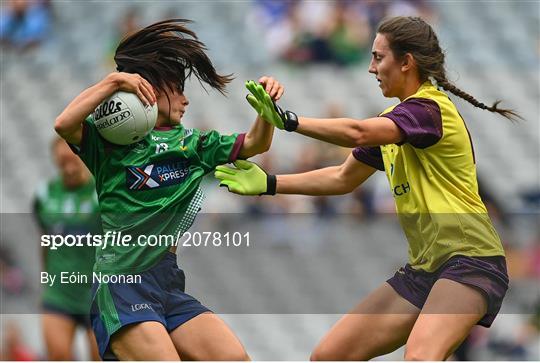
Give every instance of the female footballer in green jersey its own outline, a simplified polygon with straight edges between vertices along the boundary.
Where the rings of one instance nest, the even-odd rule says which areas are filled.
[[[61,246],[57,248],[42,247],[44,271],[54,276],[57,283],[45,286],[42,297],[42,325],[48,360],[75,360],[72,349],[76,331],[78,325],[87,330],[87,338],[92,360],[99,360],[96,342],[90,323],[91,283],[82,283],[64,284],[60,283],[62,274],[71,274],[91,276],[95,257],[95,250],[92,246],[78,247]],[[52,147],[55,163],[59,171],[59,176],[45,183],[39,188],[34,203],[34,215],[43,234],[72,235],[101,234],[101,226],[99,209],[94,182],[90,173],[81,160],[70,149],[68,145],[63,139],[55,137]]]
[[[395,201],[398,217],[409,243],[409,261],[394,276],[360,302],[351,312],[340,319],[312,353],[312,360],[367,360],[393,351],[405,344],[405,360],[443,360],[449,357],[475,324],[490,326],[499,310],[508,286],[505,258],[501,242],[492,225],[478,191],[473,147],[464,122],[451,100],[439,87],[464,99],[476,107],[498,113],[508,118],[520,117],[512,111],[484,105],[449,82],[444,70],[444,56],[435,33],[427,23],[417,17],[395,17],[380,23],[373,45],[369,72],[375,75],[384,96],[399,99],[400,103],[382,112],[378,117],[361,120],[345,118],[330,120],[298,117],[291,111],[282,112],[263,91],[252,92],[248,99],[260,112],[264,119],[278,127],[335,144],[356,148],[342,165],[291,175],[268,175],[255,164],[245,161],[236,161],[236,168],[218,166],[215,175],[231,192],[248,195],[271,194],[339,195],[349,193],[378,170],[386,172]]]
[[[185,127],[180,123],[189,103],[184,91],[184,83],[191,74],[222,93],[232,77],[218,74],[205,52],[206,48],[186,26],[186,20],[174,19],[153,24],[122,40],[114,57],[119,72],[112,73],[77,96],[56,119],[55,130],[71,144],[95,177],[104,232],[119,232],[132,236],[134,242],[151,235],[179,236],[189,228],[200,209],[203,196],[199,186],[203,177],[220,164],[250,157],[269,150],[274,126],[258,118],[247,134],[221,135],[215,131],[205,132]],[[101,275],[139,275],[143,281],[111,283],[94,281],[92,321],[101,356],[106,359],[115,357],[124,360],[244,360],[249,358],[239,340],[222,320],[184,291],[184,273],[176,264],[175,246],[165,245],[150,246],[135,243],[126,245],[112,244],[97,248],[94,273]],[[114,145],[104,140],[98,133],[90,115],[103,100],[118,90],[136,93],[145,104],[158,104],[158,117],[155,129],[141,141],[127,146]],[[247,82],[255,89],[265,89],[275,101],[283,94],[283,87],[271,77],[261,77],[258,84]]]

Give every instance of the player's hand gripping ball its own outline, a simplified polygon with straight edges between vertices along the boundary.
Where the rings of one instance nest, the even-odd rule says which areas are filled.
[[[154,128],[157,118],[158,113],[157,104],[145,106],[136,94],[122,91],[115,93],[100,104],[95,110],[93,114],[94,123],[101,136],[111,143],[122,145],[126,145],[134,143],[142,139]]]

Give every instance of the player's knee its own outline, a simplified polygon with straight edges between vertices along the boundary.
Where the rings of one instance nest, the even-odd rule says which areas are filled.
[[[224,352],[223,351],[218,360],[223,361],[249,361],[251,360],[249,356],[245,350],[243,349],[235,349],[233,350],[229,350]]]
[[[250,361],[251,359],[242,345],[239,343],[237,344],[219,345],[216,350],[215,346],[210,349],[198,349],[194,351],[192,349],[186,357],[181,356],[182,360],[207,361]]]
[[[53,361],[72,361],[74,358],[70,349],[66,348],[61,348],[59,349],[55,349],[48,352],[48,360]]]
[[[225,360],[230,361],[249,361],[251,360],[249,356],[245,350],[241,350],[241,351],[236,352],[228,356],[227,356]]]
[[[310,357],[310,361],[323,361],[336,360],[334,359],[329,359],[329,353],[319,348],[317,348],[311,353]]]
[[[345,360],[343,353],[331,346],[327,344],[321,344],[315,348],[310,357],[310,361],[334,361]]]
[[[418,332],[415,334],[410,335],[406,343],[405,348],[404,359],[412,361],[438,361],[445,360],[447,351],[444,345],[440,342],[438,343],[434,341],[433,336]]]
[[[310,361],[323,361],[336,360],[338,359],[333,359],[333,350],[326,344],[322,343],[317,346],[311,354],[310,359]]]
[[[368,347],[363,345],[363,348],[356,347],[349,349],[345,349],[339,346],[322,343],[314,349],[310,357],[310,361],[349,361],[353,360],[358,361],[365,361],[374,358],[374,355],[367,349],[362,349]]]
[[[404,359],[408,361],[441,361],[445,359],[444,355],[438,352],[434,347],[427,344],[406,344],[405,350]]]

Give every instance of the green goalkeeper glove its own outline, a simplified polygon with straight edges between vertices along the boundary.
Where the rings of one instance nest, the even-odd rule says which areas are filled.
[[[269,175],[261,168],[257,164],[243,160],[238,160],[234,162],[236,168],[232,168],[224,165],[217,166],[214,175],[220,182],[220,186],[226,186],[230,192],[242,195],[276,195],[276,179],[275,175]]]
[[[293,111],[283,111],[271,98],[262,85],[250,80],[245,83],[245,86],[251,94],[246,95],[246,99],[259,115],[262,118],[267,122],[282,130],[295,131],[298,126],[298,117]]]

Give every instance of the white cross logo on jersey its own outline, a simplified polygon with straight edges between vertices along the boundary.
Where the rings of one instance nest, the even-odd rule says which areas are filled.
[[[129,186],[129,189],[141,189],[145,185],[151,188],[158,187],[160,185],[156,181],[151,178],[151,174],[154,166],[153,164],[146,166],[144,171],[137,167],[128,169],[136,178],[133,184]]]

